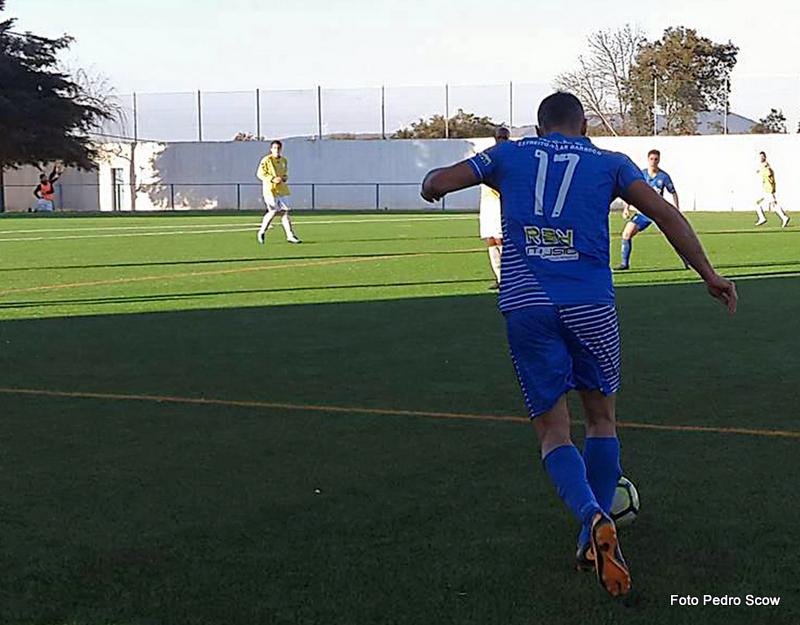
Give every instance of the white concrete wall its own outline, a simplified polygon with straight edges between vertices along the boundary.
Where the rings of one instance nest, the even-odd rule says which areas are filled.
[[[73,169],[67,169],[55,185],[55,210],[68,210],[72,211],[89,210],[99,210],[97,178],[97,172],[84,172]],[[4,171],[5,205],[7,211],[27,211],[35,201],[33,191],[39,181],[41,171],[31,166],[25,166],[18,169],[12,169]],[[51,171],[51,167],[44,170],[48,175]]]
[[[418,197],[418,186],[426,170],[455,162],[491,145],[491,139],[463,140],[389,140],[322,141],[295,139],[284,142],[284,153],[290,161],[291,204],[297,208],[311,208],[311,183],[315,183],[315,207],[321,209],[388,209],[417,209],[427,207]],[[752,210],[753,202],[760,192],[760,177],[756,174],[759,150],[765,150],[776,173],[779,199],[790,210],[800,207],[800,181],[794,174],[794,156],[800,152],[800,135],[734,135],[726,136],[595,138],[598,147],[625,152],[639,165],[646,166],[646,153],[654,147],[662,151],[662,167],[672,176],[680,197],[682,209],[715,211]],[[256,165],[269,148],[267,142],[226,142],[214,143],[139,144],[136,157],[138,182],[153,185],[140,188],[136,209],[169,208],[172,194],[176,208],[236,208],[237,202],[235,183],[239,183],[239,205],[244,209],[261,208],[260,187],[255,175]],[[478,206],[478,190],[468,190],[447,199],[447,209],[471,210]],[[382,183],[377,200],[375,184]]]
[[[120,210],[210,209],[223,208],[261,209],[260,183],[254,175],[258,162],[269,149],[268,142],[140,143],[134,148],[129,144],[105,144],[99,172],[89,174],[67,171],[57,185],[57,206],[69,209],[113,210],[112,168],[121,168],[125,185]],[[322,140],[295,139],[284,141],[284,152],[289,160],[290,204],[296,208],[312,208],[311,182],[314,186],[314,206],[319,209],[417,209],[430,207],[419,198],[419,183],[427,170],[458,161],[492,144],[492,139],[462,140]],[[644,168],[647,153],[652,147],[662,151],[662,166],[672,177],[680,196],[682,209],[715,211],[752,210],[755,198],[759,196],[758,151],[765,150],[776,173],[779,200],[789,210],[800,210],[800,179],[794,173],[795,158],[800,151],[800,135],[734,135],[728,136],[595,138],[597,146],[623,152]],[[5,173],[7,186],[6,196],[9,209],[28,209],[38,172],[31,167]],[[474,188],[447,198],[446,209],[475,210],[478,203],[478,191]],[[135,197],[131,197],[131,182],[135,179]],[[376,196],[376,183],[383,183]]]
[[[419,198],[419,184],[425,172],[434,167],[466,158],[473,153],[473,143],[465,140],[397,141],[359,140],[355,141],[292,139],[284,142],[284,153],[289,161],[290,206],[302,209],[318,209],[417,209],[431,207]],[[225,208],[262,209],[261,184],[255,174],[259,161],[269,150],[269,142],[229,142],[151,143],[138,143],[134,157],[137,191],[136,210]],[[124,157],[115,156],[100,168],[102,209],[111,210],[106,198],[111,198],[110,168],[129,164],[130,149],[126,146]],[[469,190],[447,198],[446,208],[466,210],[477,208],[478,190]]]
[[[788,135],[741,135],[713,136],[597,138],[595,142],[599,147],[625,152],[641,167],[646,166],[647,152],[653,148],[661,150],[661,166],[672,178],[679,195],[682,211],[696,210],[709,211],[752,210],[756,199],[761,196],[761,178],[757,171],[759,167],[758,153],[763,150],[775,172],[778,200],[790,210],[800,210],[800,181],[795,172],[795,165],[800,148],[800,134]]]

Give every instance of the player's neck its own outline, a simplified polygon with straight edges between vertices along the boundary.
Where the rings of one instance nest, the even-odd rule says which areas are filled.
[[[543,136],[546,137],[550,135],[557,134],[570,139],[578,139],[585,138],[585,135],[570,128],[560,128],[548,128]]]
[[[648,171],[651,177],[656,175],[661,171],[660,168],[656,167],[655,169],[650,167],[649,166]]]

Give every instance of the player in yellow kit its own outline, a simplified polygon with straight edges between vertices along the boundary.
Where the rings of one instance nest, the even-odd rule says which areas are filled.
[[[288,163],[286,158],[282,156],[282,143],[276,140],[271,143],[270,153],[260,160],[256,175],[262,182],[262,190],[263,198],[267,208],[257,235],[258,243],[264,244],[266,231],[277,214],[281,213],[281,222],[288,242],[298,244],[302,241],[294,234],[289,214],[289,207],[283,199],[291,194],[287,184],[288,176]]]
[[[757,227],[767,222],[762,205],[766,204],[768,208],[775,211],[781,219],[782,223],[782,227],[786,227],[790,219],[786,214],[778,203],[776,197],[776,184],[774,172],[767,160],[766,154],[763,151],[759,153],[760,165],[758,172],[761,176],[762,180],[762,189],[763,195],[756,202],[756,209],[758,216]]]

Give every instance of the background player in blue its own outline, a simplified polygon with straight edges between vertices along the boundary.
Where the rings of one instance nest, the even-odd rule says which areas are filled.
[[[673,183],[669,174],[659,168],[660,160],[660,151],[654,149],[648,152],[648,167],[642,170],[646,182],[658,193],[663,197],[664,190],[668,191],[672,196],[674,206],[680,211],[679,199]],[[637,212],[626,225],[622,234],[622,248],[621,263],[616,270],[629,270],[632,248],[632,240],[638,232],[643,231],[651,225],[652,221],[644,214]],[[630,209],[627,205],[623,211],[623,217],[627,219],[630,215]]]
[[[604,588],[615,597],[630,590],[630,573],[620,550],[615,527],[608,514],[621,470],[619,442],[616,435],[615,394],[619,386],[619,336],[610,267],[608,218],[610,202],[619,195],[656,222],[672,244],[684,255],[704,280],[710,294],[723,302],[732,314],[738,301],[734,284],[715,273],[690,225],[681,214],[651,189],[628,156],[598,149],[585,137],[586,121],[580,101],[569,93],[556,93],[543,100],[538,111],[538,137],[503,143],[460,163],[429,172],[422,184],[422,197],[433,202],[450,192],[485,183],[501,193],[504,246],[499,306],[505,317],[510,350],[517,377],[540,444],[543,464],[559,495],[581,524],[578,557],[580,566],[591,565]],[[582,456],[571,441],[566,393],[578,389],[585,413],[586,441]]]

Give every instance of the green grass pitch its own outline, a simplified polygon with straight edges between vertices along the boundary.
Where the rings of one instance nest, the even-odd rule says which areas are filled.
[[[298,214],[294,221],[303,246],[287,245],[278,225],[262,248],[255,241],[256,214],[86,217],[7,217],[0,225],[0,623],[97,625],[236,624],[660,624],[799,623],[800,601],[797,487],[800,464],[798,317],[800,313],[800,231],[771,224],[755,230],[753,214],[689,214],[719,271],[739,280],[740,313],[730,319],[653,229],[634,239],[633,270],[616,277],[623,344],[623,388],[619,397],[624,473],[636,483],[642,498],[642,516],[620,536],[633,576],[633,591],[621,602],[608,598],[592,576],[572,571],[576,524],[557,500],[539,463],[533,429],[523,420],[489,419],[525,415],[492,291],[487,255],[477,235],[476,215],[421,214]],[[781,596],[779,607],[669,607],[671,594]],[[612,239],[612,262],[619,262],[618,238]],[[610,230],[620,232],[624,222],[614,214]]]

